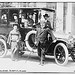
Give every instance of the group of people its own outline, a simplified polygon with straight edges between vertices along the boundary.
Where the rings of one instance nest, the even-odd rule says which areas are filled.
[[[21,28],[25,27],[23,28],[32,27],[34,23],[33,17],[33,14],[31,12],[28,16],[28,17],[27,19],[25,14],[23,14],[21,15],[21,19],[20,17],[19,20],[18,19],[17,14],[15,13],[13,14],[14,20],[15,21],[13,22],[18,23],[18,21],[19,21],[20,22],[20,26]]]
[[[42,46],[42,48],[44,43],[45,43],[46,38],[48,35],[49,33],[52,38],[53,42],[56,42],[56,39],[52,32],[53,29],[52,29],[50,21],[48,21],[49,16],[47,15],[49,14],[46,14],[44,15],[43,16],[45,20],[43,21],[39,21],[41,22],[37,24],[36,27],[37,34],[36,35],[36,41],[35,45],[37,46],[38,50],[38,54],[41,59],[41,51],[40,47]],[[13,60],[13,51],[15,47],[16,44],[17,46],[17,42],[20,41],[21,37],[21,36],[18,30],[17,25],[18,24],[14,24],[13,26],[13,30],[9,33],[8,42],[10,45],[11,43],[11,48],[12,52],[11,56]],[[42,61],[44,61],[44,57],[45,55],[44,54],[45,50],[43,50],[43,55],[42,53],[43,57]],[[33,22],[34,21],[30,19],[32,25]],[[16,39],[15,40],[15,38],[16,38]]]

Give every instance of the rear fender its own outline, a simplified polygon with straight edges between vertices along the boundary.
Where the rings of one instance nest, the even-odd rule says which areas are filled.
[[[7,41],[7,37],[3,35],[0,35],[0,38],[6,41]]]

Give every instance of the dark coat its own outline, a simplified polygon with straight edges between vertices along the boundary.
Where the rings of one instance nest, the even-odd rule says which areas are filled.
[[[44,43],[46,38],[48,34],[49,33],[52,37],[53,41],[55,38],[51,30],[52,30],[51,25],[49,21],[48,21],[44,23],[46,24],[45,25],[44,29],[41,29],[39,26],[37,29],[37,35],[36,36],[37,46],[39,42]]]

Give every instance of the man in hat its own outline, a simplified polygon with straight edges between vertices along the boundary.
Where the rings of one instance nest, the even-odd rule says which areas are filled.
[[[48,14],[46,14],[44,15],[45,21],[39,21],[41,22],[37,24],[36,27],[37,33],[36,37],[38,41],[37,42],[41,41],[41,43],[43,43],[46,37],[47,33],[49,33],[52,38],[53,42],[55,42],[54,39],[55,41],[55,37],[53,33],[52,32],[53,29],[51,28],[51,24],[48,20],[48,16],[49,18]],[[37,45],[38,45],[38,44],[37,43]]]
[[[46,40],[48,36],[48,34],[50,34],[52,38],[53,42],[55,42],[55,38],[56,39],[51,30],[52,30],[50,22],[48,20],[48,16],[49,18],[48,14],[46,14],[44,15],[45,21],[41,21],[39,26],[38,24],[36,29],[37,31],[36,39],[37,43],[36,44],[38,47],[38,55],[39,55],[41,59],[42,56],[42,59],[43,63],[42,61],[41,64],[44,63],[45,56],[44,52],[45,54],[45,47],[44,49],[46,41]],[[40,48],[41,48],[41,49],[40,50]]]
[[[28,19],[28,26],[31,27],[33,26],[34,22],[33,18],[32,20],[33,15],[34,14],[30,13]]]
[[[14,49],[17,45],[17,42],[20,40],[21,36],[18,30],[18,24],[13,24],[13,30],[10,31],[7,42],[11,47],[11,59],[14,60],[15,60],[14,55]]]
[[[45,26],[46,28],[50,28],[52,30],[51,24],[49,20],[48,22],[49,15],[48,17],[48,14],[47,14],[43,15],[43,16],[45,20]]]

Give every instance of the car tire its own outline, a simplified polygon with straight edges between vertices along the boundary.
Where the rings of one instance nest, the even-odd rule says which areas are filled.
[[[68,54],[68,50],[65,44],[63,43],[59,43],[55,46],[54,53],[55,60],[58,65],[62,65],[63,66],[67,64],[69,55]]]
[[[75,61],[75,56],[74,55],[72,56],[71,57],[74,63]]]
[[[29,42],[28,38],[29,40],[30,35],[35,34],[36,34],[36,31],[32,30],[33,31],[29,31],[26,35],[25,40],[26,47],[27,47],[29,51],[35,51],[36,53],[37,49],[34,49],[34,48],[30,46]]]
[[[5,57],[6,54],[7,54],[7,46],[5,40],[2,39],[0,39],[0,57]],[[4,52],[1,54],[2,51]],[[1,50],[4,49],[4,50]],[[4,47],[4,48],[3,48]]]

